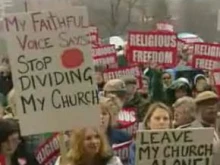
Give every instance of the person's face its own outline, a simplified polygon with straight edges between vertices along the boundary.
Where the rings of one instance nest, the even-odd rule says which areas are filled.
[[[190,121],[191,119],[191,117],[189,115],[191,114],[187,114],[185,109],[184,105],[182,105],[180,106],[175,108],[174,111],[174,122],[176,126],[180,126],[188,123],[192,121]]]
[[[108,127],[110,123],[110,117],[111,119],[110,115],[107,110],[106,110],[102,108],[101,107],[100,120],[101,128],[104,128],[102,129],[107,130]]]
[[[128,95],[134,95],[137,90],[137,88],[136,84],[130,84],[126,85],[126,90]]]
[[[163,79],[163,84],[167,85],[168,86],[172,85],[171,84],[171,78],[170,74],[166,73],[165,74],[164,73],[162,77]]]
[[[217,101],[215,100],[209,100],[202,102],[198,104],[198,110],[201,114],[201,116],[203,120],[204,121],[210,124],[215,124],[215,123],[217,116]]]
[[[20,142],[19,135],[18,133],[15,133],[9,136],[7,141],[3,142],[1,145],[1,152],[5,155],[12,155],[14,153],[18,146]]]
[[[96,155],[99,152],[101,144],[100,136],[99,135],[95,130],[91,129],[87,129],[85,132],[84,143],[84,150],[87,156],[92,156],[92,157]]]
[[[187,92],[183,89],[176,89],[175,92],[175,97],[176,99],[183,98],[181,97],[187,96]]]
[[[104,82],[103,75],[101,72],[95,72],[95,78],[97,83],[100,84]]]
[[[151,129],[165,129],[170,128],[170,120],[169,113],[165,110],[161,108],[157,108],[153,113],[151,117],[149,122],[148,123],[148,127]]]
[[[197,91],[200,91],[198,92],[202,91],[207,83],[208,82],[204,79],[199,79],[196,84],[196,87]]]

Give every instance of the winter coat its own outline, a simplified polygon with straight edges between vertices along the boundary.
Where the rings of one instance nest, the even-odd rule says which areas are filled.
[[[220,165],[220,140],[216,132],[214,132],[213,145],[213,154],[214,152],[213,159],[213,165]],[[197,120],[195,120],[195,121],[189,124],[183,126],[180,128],[196,128],[207,127],[202,124],[202,123]]]
[[[107,135],[109,142],[110,146],[112,146],[114,144],[118,144],[126,142],[132,139],[132,136],[125,132],[121,130],[113,128],[110,128],[109,130],[108,128]]]

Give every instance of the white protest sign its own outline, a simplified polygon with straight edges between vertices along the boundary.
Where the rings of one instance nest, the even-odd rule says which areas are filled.
[[[92,125],[95,126],[99,124],[99,112],[97,111],[98,95],[93,77],[94,73],[92,61],[92,56],[90,56],[91,49],[87,29],[83,28],[88,25],[88,14],[86,8],[82,7],[71,7],[64,10],[49,12],[43,12],[15,14],[5,18],[5,25],[7,42],[11,49],[9,49],[9,56],[12,68],[13,80],[16,93],[16,106],[21,128],[22,134],[27,135],[48,132],[57,132],[72,129],[76,127]]]
[[[164,130],[138,131],[136,141],[136,165],[212,165],[213,149],[213,145],[214,129],[210,128],[205,129],[201,128],[197,129],[169,130]]]
[[[76,0],[27,0],[26,3],[27,3],[27,7],[28,11],[35,11],[50,10],[50,9],[55,10],[64,8],[68,6],[73,6],[75,1]]]

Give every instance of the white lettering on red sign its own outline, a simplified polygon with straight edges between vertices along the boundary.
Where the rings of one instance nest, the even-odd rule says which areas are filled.
[[[159,35],[139,34],[130,34],[130,46],[134,46],[147,47],[171,47],[175,48],[177,46],[177,42],[176,41],[177,37],[174,35]]]

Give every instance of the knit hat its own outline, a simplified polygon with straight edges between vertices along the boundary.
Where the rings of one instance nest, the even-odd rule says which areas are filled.
[[[126,92],[126,86],[124,82],[125,81],[123,81],[119,79],[112,79],[114,80],[109,80],[105,85],[103,89],[105,92]]]
[[[135,77],[126,77],[122,79],[126,85],[133,84],[135,85],[137,82]]]
[[[213,93],[215,92],[209,91],[204,91],[206,92],[199,93],[195,99],[195,103],[197,104],[204,101],[211,100],[218,100],[219,96],[218,98],[217,94]]]
[[[205,75],[201,74],[197,74],[194,78],[194,84],[196,84],[199,78],[202,78],[206,80]]]

